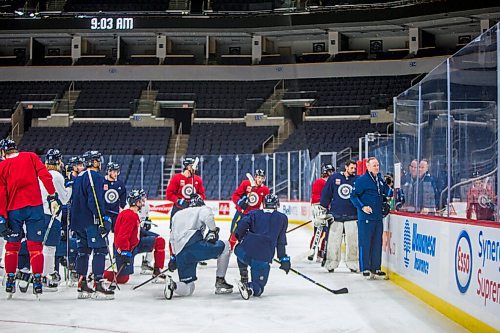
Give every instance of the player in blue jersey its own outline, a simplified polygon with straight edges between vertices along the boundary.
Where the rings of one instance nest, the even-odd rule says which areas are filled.
[[[339,172],[334,174],[329,177],[321,193],[320,204],[324,211],[328,210],[328,212],[333,218],[328,229],[328,238],[325,267],[329,272],[333,272],[339,265],[341,256],[342,235],[345,234],[346,257],[345,259],[347,267],[353,272],[359,271],[358,242],[357,211],[350,199],[351,192],[356,180],[356,163],[349,159],[345,164],[343,172]]]
[[[101,154],[97,151],[88,151],[83,155],[87,169],[86,171],[81,173],[74,181],[71,209],[71,217],[70,228],[76,233],[78,254],[76,260],[76,270],[79,276],[78,287],[78,299],[93,297],[97,298],[110,299],[114,298],[114,292],[105,288],[103,276],[105,267],[105,257],[108,253],[108,245],[107,236],[111,228],[111,220],[108,216],[104,215],[104,177],[99,173],[101,166]],[[95,278],[94,289],[87,284],[88,262],[91,254],[93,254],[92,261],[92,272]]]
[[[118,215],[121,210],[124,209],[127,203],[127,194],[125,185],[122,181],[118,179],[120,172],[120,166],[118,163],[108,162],[106,169],[106,175],[104,181],[104,191],[105,207],[106,215],[110,217],[112,221],[112,230],[114,230],[114,226]]]
[[[240,261],[250,267],[251,282],[238,282],[238,286],[242,298],[248,299],[252,296],[260,296],[263,292],[268,279],[270,269],[270,265],[276,252],[281,264],[279,268],[288,273],[291,267],[290,258],[286,253],[286,232],[288,224],[288,219],[285,214],[277,211],[279,204],[279,200],[277,196],[273,194],[269,194],[264,197],[262,210],[256,210],[252,211],[238,222],[235,232],[236,237],[239,243],[236,246],[234,252]]]

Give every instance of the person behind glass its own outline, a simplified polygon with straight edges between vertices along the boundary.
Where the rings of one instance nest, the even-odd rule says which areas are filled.
[[[427,159],[422,159],[419,164],[419,168],[418,173],[419,173],[418,182],[418,191],[415,195],[417,196],[416,208],[417,208],[416,212],[420,212],[422,214],[434,214],[439,205],[440,195],[437,187],[435,178],[429,174],[429,163]]]
[[[350,198],[358,213],[358,238],[360,262],[360,269],[365,277],[374,278],[375,276],[384,277],[386,272],[381,271],[382,238],[383,230],[383,217],[382,208],[385,197],[389,195],[389,187],[379,172],[379,162],[375,157],[369,157],[366,163],[367,169],[366,173],[357,179],[351,193]]]
[[[467,192],[467,200],[466,219],[473,219],[473,212],[475,215],[475,220],[495,220],[495,204],[496,198],[494,190],[487,180],[489,178],[483,179],[479,178],[480,175],[477,171],[472,173],[472,177],[475,178],[472,187]]]
[[[314,253],[313,244],[315,236],[317,229],[326,225],[325,212],[325,208],[321,207],[320,203],[321,195],[322,191],[326,184],[329,177],[335,172],[335,168],[330,164],[323,164],[321,167],[321,177],[315,180],[312,186],[311,191],[311,202],[312,220],[314,224],[314,231],[312,237],[310,241],[310,249],[308,259],[313,261]],[[324,250],[325,237],[322,242],[320,248],[318,252],[318,257]]]
[[[415,198],[414,196],[415,192],[414,187],[416,184],[418,176],[418,161],[415,159],[413,159],[408,166],[408,171],[402,176],[401,181],[401,190],[407,194],[405,204],[403,204],[400,210],[410,212],[415,212]]]

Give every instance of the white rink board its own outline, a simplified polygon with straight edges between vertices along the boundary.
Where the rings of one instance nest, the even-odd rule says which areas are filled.
[[[482,223],[476,224],[460,223],[459,220],[436,218],[429,219],[401,214],[391,214],[385,228],[384,239],[383,265],[387,267],[392,271],[495,329],[500,330],[500,224]]]

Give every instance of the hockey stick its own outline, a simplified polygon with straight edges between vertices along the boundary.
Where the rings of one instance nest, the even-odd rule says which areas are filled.
[[[289,270],[296,274],[311,282],[320,287],[334,294],[344,294],[348,293],[348,289],[346,287],[338,289],[331,289],[314,280],[300,272],[292,268]],[[279,263],[280,263],[277,259],[273,259],[274,262]]]
[[[127,265],[124,263],[123,262],[119,269],[117,273],[115,274],[113,274],[113,280],[110,285],[109,287],[110,289],[113,285],[113,283],[114,283],[116,287],[117,287],[119,291],[120,289],[118,285],[117,279],[119,275],[125,267]]]
[[[42,245],[46,245],[45,244],[48,238],[51,228],[56,217],[55,213],[54,215],[53,213],[50,220],[42,242]]]
[[[246,176],[250,182],[250,183],[252,187],[252,188],[257,186],[256,182],[254,178],[250,173],[246,173]]]
[[[304,226],[312,222],[312,220],[308,220],[310,221],[307,221],[291,229],[286,231],[286,233],[288,233]]]
[[[160,276],[159,275],[166,273],[169,269],[168,268],[160,272],[160,274],[149,279],[141,283],[140,284],[133,287],[132,290],[135,290],[156,279]]]

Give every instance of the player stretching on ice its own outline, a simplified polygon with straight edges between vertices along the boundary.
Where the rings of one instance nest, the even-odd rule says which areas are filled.
[[[12,296],[15,292],[15,275],[18,259],[18,255],[23,226],[26,227],[27,248],[28,248],[33,276],[33,292],[37,295],[42,293],[43,251],[42,241],[44,236],[45,223],[42,197],[37,179],[41,180],[48,193],[47,200],[52,214],[59,215],[60,207],[60,202],[52,181],[52,177],[37,155],[30,152],[18,152],[15,142],[9,139],[4,139],[0,148],[0,154],[5,160],[0,163],[0,236],[6,237],[5,254],[5,271],[7,275],[6,292]]]
[[[107,299],[114,299],[114,292],[105,288],[103,276],[105,267],[105,257],[108,253],[108,247],[107,236],[111,228],[111,219],[104,215],[104,194],[103,190],[104,182],[104,177],[99,173],[101,165],[101,154],[97,151],[88,151],[83,156],[88,169],[75,179],[73,186],[73,191],[71,209],[71,218],[70,225],[72,230],[76,233],[78,253],[76,260],[76,270],[79,276],[78,287],[78,298],[82,299],[91,297]],[[92,272],[95,278],[94,289],[89,286],[87,282],[88,265],[90,254],[93,254],[92,263]]]
[[[248,179],[243,180],[232,195],[232,200],[236,207],[236,212],[231,223],[231,229],[230,227],[231,236],[229,242],[232,250],[237,242],[234,231],[239,220],[245,215],[254,210],[260,209],[264,197],[270,193],[269,188],[264,184],[265,178],[265,172],[261,169],[256,169],[253,177],[249,174],[247,174]],[[238,263],[241,280],[244,282],[248,282],[248,271],[247,266],[243,264],[238,259]]]
[[[127,201],[129,208],[124,210],[119,214],[115,224],[114,241],[114,247],[116,262],[119,271],[116,277],[117,283],[126,283],[129,279],[129,275],[133,274],[134,258],[136,254],[154,251],[154,265],[153,276],[160,276],[160,271],[163,269],[165,260],[165,240],[159,236],[144,236],[139,237],[140,220],[139,213],[143,206],[143,194],[138,190],[132,190],[127,197]],[[105,274],[105,278],[110,281],[115,280],[115,273],[108,270]]]
[[[62,213],[52,214],[48,202],[44,202],[43,207],[45,216],[45,220],[43,252],[44,258],[43,281],[47,291],[56,291],[61,278],[58,272],[55,268],[56,247],[60,245],[61,239],[61,221]],[[65,187],[65,180],[61,173],[62,160],[62,156],[59,150],[55,149],[49,149],[46,154],[45,165],[52,177],[54,186],[63,205],[67,204],[71,196],[71,187]],[[40,189],[43,197],[49,196],[42,182],[40,180]]]
[[[355,182],[357,178],[356,173],[356,163],[349,159],[345,164],[344,171],[334,174],[329,177],[321,194],[320,204],[322,209],[326,212],[326,209],[333,217],[333,221],[329,224],[325,267],[329,272],[333,272],[339,265],[341,256],[341,246],[343,233],[345,234],[346,256],[345,260],[348,268],[353,272],[359,271],[358,242],[357,211],[350,199],[350,195]]]
[[[320,206],[320,201],[321,193],[326,183],[329,176],[335,171],[334,167],[330,164],[326,164],[321,166],[321,177],[319,178],[313,183],[311,191],[311,199],[312,217],[314,225],[314,231],[313,236],[310,242],[310,251],[308,256],[308,260],[312,261],[314,258],[315,251],[318,250],[318,259],[323,257],[319,254],[324,253],[324,237],[320,247],[319,244],[315,244],[316,234],[317,232],[321,232],[319,236],[324,232],[318,231],[318,228],[324,229],[326,225],[325,214],[323,207]],[[320,238],[318,237],[317,241],[319,242]],[[319,249],[317,248],[319,245]]]
[[[196,271],[198,262],[210,259],[217,259],[216,281],[215,285],[216,289],[214,293],[219,294],[231,293],[234,287],[226,282],[225,278],[230,256],[229,243],[218,239],[219,228],[215,226],[214,216],[212,210],[206,206],[200,196],[195,196],[190,202],[190,207],[179,211],[175,215],[172,220],[171,227],[170,240],[175,256],[172,257],[169,263],[169,270],[178,270],[179,282],[175,282],[169,277],[165,288],[164,293],[166,299],[171,299],[174,293],[180,296],[188,296],[194,293],[195,286],[194,282],[197,280]],[[207,235],[203,236],[205,229],[208,229]]]
[[[201,177],[196,175],[197,163],[195,159],[187,157],[183,161],[184,168],[182,172],[174,175],[168,185],[166,192],[166,199],[174,203],[171,212],[171,220],[176,212],[181,209],[185,208],[189,206],[189,201],[193,195],[198,194],[205,201],[205,191]]]
[[[125,185],[122,181],[118,179],[120,172],[120,166],[118,163],[108,162],[106,169],[107,175],[105,176],[104,185],[104,192],[106,215],[110,217],[112,221],[112,230],[114,230],[115,223],[118,215],[121,209],[125,208],[127,201],[127,194]]]
[[[278,212],[279,200],[277,196],[273,194],[267,194],[263,202],[264,209],[252,211],[238,222],[235,232],[235,234],[239,242],[235,249],[235,253],[239,260],[246,265],[249,265],[251,270],[251,282],[244,283],[238,281],[238,286],[242,298],[247,299],[251,296],[260,296],[263,292],[269,276],[270,266],[276,251],[281,264],[280,268],[288,274],[291,267],[290,258],[286,253],[286,231],[288,224],[288,220],[285,214]]]

